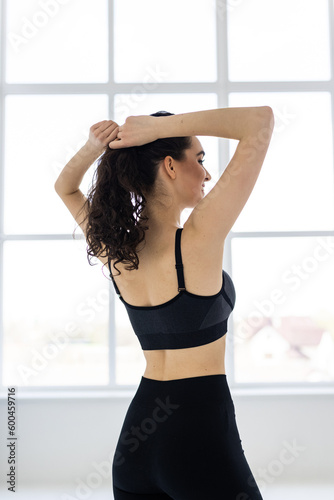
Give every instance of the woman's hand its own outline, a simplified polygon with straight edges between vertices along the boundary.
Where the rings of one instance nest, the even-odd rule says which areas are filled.
[[[126,119],[125,124],[119,127],[118,130],[117,137],[108,144],[111,149],[117,149],[135,146],[140,146],[154,141],[159,138],[157,126],[157,119],[161,122],[162,118],[160,118],[144,115],[138,116],[131,116]]]
[[[101,152],[102,153],[107,146],[108,146],[109,142],[114,140],[117,136],[118,130],[119,132],[119,127],[117,123],[111,120],[105,120],[95,124],[90,128],[89,137],[87,143],[91,148]]]

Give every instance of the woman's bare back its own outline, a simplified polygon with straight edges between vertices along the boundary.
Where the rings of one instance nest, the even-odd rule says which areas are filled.
[[[147,232],[145,245],[141,244],[138,254],[139,262],[139,270],[127,271],[123,263],[116,264],[121,271],[120,276],[113,272],[116,283],[125,302],[135,306],[154,306],[162,304],[175,297],[178,293],[178,284],[175,266],[175,239],[176,227],[162,232],[151,234]],[[143,351],[147,364],[143,375],[148,378],[160,380],[167,380],[214,374],[225,374],[225,336],[213,342],[197,347],[182,349],[152,350]],[[184,223],[181,240],[181,250],[184,272],[185,285],[188,292],[199,295],[215,295],[222,289],[222,266],[223,256],[213,249],[205,248],[205,244],[195,233],[190,223]]]

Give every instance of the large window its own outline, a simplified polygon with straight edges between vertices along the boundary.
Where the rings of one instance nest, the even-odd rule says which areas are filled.
[[[224,267],[236,284],[237,304],[230,318],[226,357],[230,384],[249,387],[255,385],[332,384],[334,379],[334,278],[333,85],[334,8],[331,0],[287,0],[271,2],[264,0],[191,0],[160,2],[152,0],[2,0],[1,37],[0,208],[0,345],[2,386],[16,385],[25,390],[77,388],[120,388],[136,385],[145,367],[144,358],[125,311],[98,259],[92,267],[88,265],[85,242],[76,224],[52,187],[61,169],[87,139],[91,124],[110,117],[121,124],[129,114],[149,114],[163,109],[175,113],[230,106],[272,106],[276,124],[270,147],[255,189],[225,243]],[[238,141],[202,137],[212,187],[232,157]],[[88,191],[95,165],[86,174],[82,189]],[[183,223],[190,213],[184,212]]]

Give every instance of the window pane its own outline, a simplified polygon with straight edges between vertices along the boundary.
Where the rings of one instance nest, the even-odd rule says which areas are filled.
[[[33,96],[7,96],[6,101],[5,176],[5,232],[25,234],[32,233],[42,234],[49,233],[72,233],[76,224],[70,213],[54,190],[54,184],[60,172],[65,165],[87,140],[90,126],[108,116],[108,98],[104,95],[43,95]],[[82,191],[87,190],[93,171],[93,166],[87,173],[82,184]]]
[[[153,0],[115,0],[114,19],[114,27],[115,59],[114,70],[116,82],[144,82],[146,86],[146,91],[161,82],[187,82],[191,81],[204,82],[215,81],[217,77],[216,68],[216,21],[214,3],[206,0],[171,0],[164,2]]]
[[[234,225],[234,231],[283,231],[330,230],[334,229],[333,199],[334,199],[332,122],[331,111],[331,95],[326,92],[287,93],[238,93],[230,94],[229,106],[253,106],[268,105],[273,108],[275,116],[275,127],[270,146],[257,183],[245,207]],[[230,156],[234,153],[238,141],[230,142]]]
[[[99,260],[96,266],[89,266],[85,252],[86,244],[82,239],[73,241],[50,241],[4,242],[4,352],[3,381],[4,385],[32,386],[41,385],[92,385],[108,383],[108,341],[107,328],[108,322],[109,282],[101,273],[102,264]]]
[[[260,0],[248,0],[242,2],[238,2],[239,6],[227,10],[228,16],[228,45],[229,77],[230,81],[289,81],[312,80],[329,80],[331,76],[330,70],[329,37],[329,21],[328,0],[301,0],[297,1],[285,0],[276,1]]]
[[[124,306],[116,294],[115,296],[116,333],[116,383],[124,385],[135,385],[144,373],[146,365],[145,358],[138,339],[135,334],[131,325],[128,315]]]
[[[118,94],[115,98],[115,119],[119,124],[124,123],[126,117],[130,115],[150,114],[162,110],[168,111],[175,114],[217,108],[217,98],[215,94],[142,94],[139,87],[135,87],[132,94]],[[117,384],[136,384],[140,375],[144,373],[146,363],[137,338],[134,333],[124,306],[117,297],[116,304],[117,365],[116,372]],[[206,153],[204,166],[211,174],[212,180],[206,184],[205,193],[209,192],[217,181],[219,176],[218,157],[218,139],[211,137],[198,137]],[[185,209],[180,220],[182,226],[190,214],[192,209]]]
[[[86,82],[108,82],[108,2],[104,0],[74,0],[68,1],[12,0],[7,2],[7,65],[6,80],[10,83],[63,83]]]
[[[334,315],[333,310],[334,280],[333,237],[299,238],[233,238],[232,243],[233,278],[237,295],[236,307],[233,313],[234,331],[235,373],[236,381],[245,383],[260,382],[314,382],[334,380]]]

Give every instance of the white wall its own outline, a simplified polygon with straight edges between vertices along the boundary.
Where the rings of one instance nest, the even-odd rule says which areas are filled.
[[[65,498],[87,498],[95,491],[110,486],[110,464],[123,420],[132,396],[108,398],[75,398],[62,400],[53,398],[37,399],[22,399],[17,393],[17,430],[18,436],[17,449],[18,467],[17,488],[21,490],[26,486],[39,487],[54,485],[62,489]],[[246,457],[257,480],[262,484],[261,491],[265,492],[266,487],[288,481],[305,482],[312,480],[318,482],[334,481],[334,432],[333,428],[334,395],[257,395],[249,396],[233,394],[231,390],[235,406],[239,430]],[[6,400],[0,400],[1,437],[0,454],[1,487],[5,487],[4,478],[7,470],[6,429]],[[295,456],[287,449],[294,444],[305,449],[296,451]],[[87,486],[76,490],[79,479]],[[263,469],[266,475],[263,480]]]

